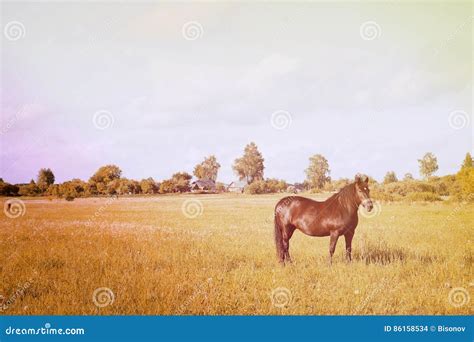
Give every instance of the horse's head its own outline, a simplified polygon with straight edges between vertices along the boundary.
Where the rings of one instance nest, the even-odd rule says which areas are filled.
[[[366,175],[362,175],[358,174],[355,177],[355,183],[356,195],[358,199],[358,201],[366,210],[370,212],[373,208],[373,203],[370,197],[370,192],[368,184],[369,179]]]

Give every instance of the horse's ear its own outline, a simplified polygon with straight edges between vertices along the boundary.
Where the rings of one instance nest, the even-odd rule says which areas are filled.
[[[359,172],[355,177],[355,182],[358,183],[368,183],[368,176],[360,174]]]

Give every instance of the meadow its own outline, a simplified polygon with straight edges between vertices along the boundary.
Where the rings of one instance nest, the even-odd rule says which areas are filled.
[[[445,314],[454,315],[474,313],[472,302],[474,286],[473,262],[474,256],[473,238],[474,204],[448,202],[424,203],[383,203],[368,217],[362,215],[353,241],[353,263],[346,263],[344,256],[344,239],[339,240],[332,266],[328,264],[328,238],[310,238],[297,231],[291,241],[290,249],[294,262],[284,268],[277,263],[273,235],[273,206],[283,194],[253,196],[236,194],[188,195],[111,198],[79,198],[71,202],[55,199],[23,199],[24,207],[18,217],[12,218],[2,215],[0,219],[0,272],[2,281],[0,287],[1,314],[68,314],[209,315],[284,315]],[[313,198],[321,198],[325,195],[304,195]]]

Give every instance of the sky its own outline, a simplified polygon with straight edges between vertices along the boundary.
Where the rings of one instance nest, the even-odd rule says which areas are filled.
[[[231,2],[81,2],[2,2],[1,7],[1,66],[0,177],[11,183],[29,182],[43,166],[53,169],[57,183],[77,177],[86,180],[102,165],[115,164],[122,168],[124,177],[165,179],[179,171],[192,172],[195,165],[213,153],[221,164],[218,180],[227,183],[237,178],[232,170],[233,161],[242,155],[245,145],[252,141],[257,144],[265,160],[265,176],[295,182],[303,182],[310,155],[321,154],[328,159],[332,178],[352,177],[359,171],[380,180],[391,169],[400,177],[409,172],[418,177],[418,160],[428,151],[437,155],[439,166],[438,175],[455,174],[467,152],[473,152],[472,82],[473,11],[470,2],[416,3],[389,1],[384,3],[364,2]]]

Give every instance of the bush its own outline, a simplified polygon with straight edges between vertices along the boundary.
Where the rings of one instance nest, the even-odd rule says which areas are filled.
[[[399,182],[386,184],[381,187],[382,191],[386,192],[390,194],[394,194],[402,196],[405,196],[411,193],[423,192],[427,192],[436,193],[436,188],[432,185],[424,182],[416,181],[407,181],[403,182]]]
[[[385,202],[389,202],[398,201],[402,199],[403,197],[397,194],[393,194],[385,192],[383,190],[376,188],[371,191],[371,198],[375,200]]]
[[[438,177],[434,177],[430,178],[428,183],[433,186],[436,193],[441,196],[445,196],[452,195],[458,192],[459,186],[459,185],[456,180],[456,176],[452,175],[447,175],[449,176]]]
[[[452,180],[442,178],[434,179],[429,182],[418,181],[414,180],[402,181],[374,186],[371,193],[371,197],[377,200],[384,201],[399,201],[405,199],[408,201],[425,201],[432,202],[441,200],[440,196],[445,196],[449,193],[449,189],[454,187],[448,183]]]
[[[288,186],[286,182],[282,180],[272,179],[267,179],[265,180],[261,180],[255,181],[246,187],[244,191],[249,194],[264,194],[282,192],[286,190]]]
[[[220,182],[217,182],[216,185],[216,191],[219,193],[226,192],[227,190],[227,188],[225,184]]]
[[[266,190],[266,186],[265,181],[261,180],[257,181],[255,181],[247,186],[244,191],[249,194],[262,194],[267,193]]]
[[[70,195],[67,195],[65,198],[66,201],[74,201],[75,197]]]
[[[41,191],[34,181],[32,179],[29,184],[23,184],[19,185],[19,189],[18,194],[22,196],[36,196],[40,194],[42,192]]]
[[[443,200],[436,194],[431,192],[418,192],[414,193],[411,193],[406,196],[406,200],[410,202],[416,202],[421,201],[430,202],[439,201]]]

